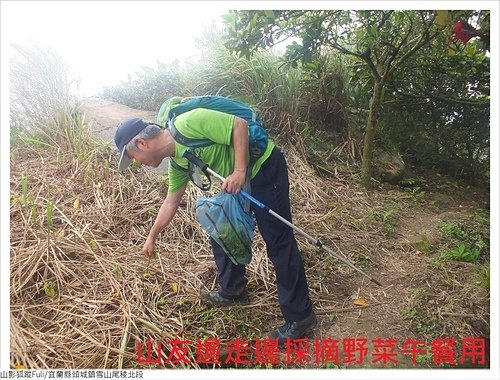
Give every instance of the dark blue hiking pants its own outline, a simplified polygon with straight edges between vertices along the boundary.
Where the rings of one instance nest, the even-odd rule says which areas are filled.
[[[268,256],[274,266],[277,282],[278,299],[283,316],[286,322],[300,321],[310,315],[312,307],[308,292],[308,287],[303,262],[292,229],[284,224],[264,210],[258,207],[252,203],[251,208],[255,215],[259,230],[266,244]],[[251,187],[252,195],[287,220],[291,221],[291,215],[289,197],[289,184],[287,164],[281,151],[276,146],[272,153],[262,166],[260,171],[251,181]],[[212,246],[218,273],[219,293],[225,298],[236,298],[246,292],[247,280],[245,276],[245,265],[234,265],[220,246],[211,239]]]

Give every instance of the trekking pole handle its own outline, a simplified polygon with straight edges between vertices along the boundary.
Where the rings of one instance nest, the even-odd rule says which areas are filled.
[[[245,191],[241,190],[241,195],[245,197],[256,205],[260,208],[265,210],[272,211],[264,204]],[[222,181],[226,178],[222,176],[217,173],[208,167],[207,172],[211,174],[215,177]],[[285,219],[280,217],[280,219],[282,219],[286,221]],[[280,216],[277,214],[276,214],[276,215]]]
[[[189,150],[187,150],[181,155],[186,158],[195,165],[199,167],[201,171],[203,171],[206,175],[207,171],[208,165],[205,163]],[[214,174],[215,175],[213,171],[209,170]]]

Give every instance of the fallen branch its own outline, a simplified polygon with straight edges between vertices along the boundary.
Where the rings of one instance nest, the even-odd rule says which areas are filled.
[[[444,312],[440,312],[440,315],[443,316],[460,317],[465,317],[472,318],[476,316],[472,314],[462,313]]]
[[[358,306],[346,308],[330,309],[325,309],[317,311],[316,312],[317,315],[320,315],[332,313],[346,312],[355,311],[362,309],[368,308],[373,306],[377,306],[385,303],[383,302],[379,302],[381,303],[376,303],[364,306]]]

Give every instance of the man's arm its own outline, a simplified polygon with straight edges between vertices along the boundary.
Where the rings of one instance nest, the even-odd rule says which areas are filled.
[[[235,116],[232,131],[232,144],[234,149],[235,161],[234,170],[232,174],[228,176],[222,185],[221,189],[224,191],[238,193],[245,184],[249,145],[248,136],[248,123],[243,119]]]
[[[171,221],[176,213],[187,186],[187,183],[177,191],[173,193],[168,193],[162,205],[159,210],[155,221],[149,233],[145,243],[143,249],[144,254],[149,257],[153,252],[156,239],[160,233]]]

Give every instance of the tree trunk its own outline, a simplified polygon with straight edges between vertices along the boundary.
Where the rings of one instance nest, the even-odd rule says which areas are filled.
[[[383,85],[383,81],[375,81],[373,91],[373,96],[370,103],[370,107],[367,125],[364,137],[361,173],[361,180],[362,184],[365,188],[369,188],[371,184],[371,175],[373,156],[374,133],[380,107]]]

